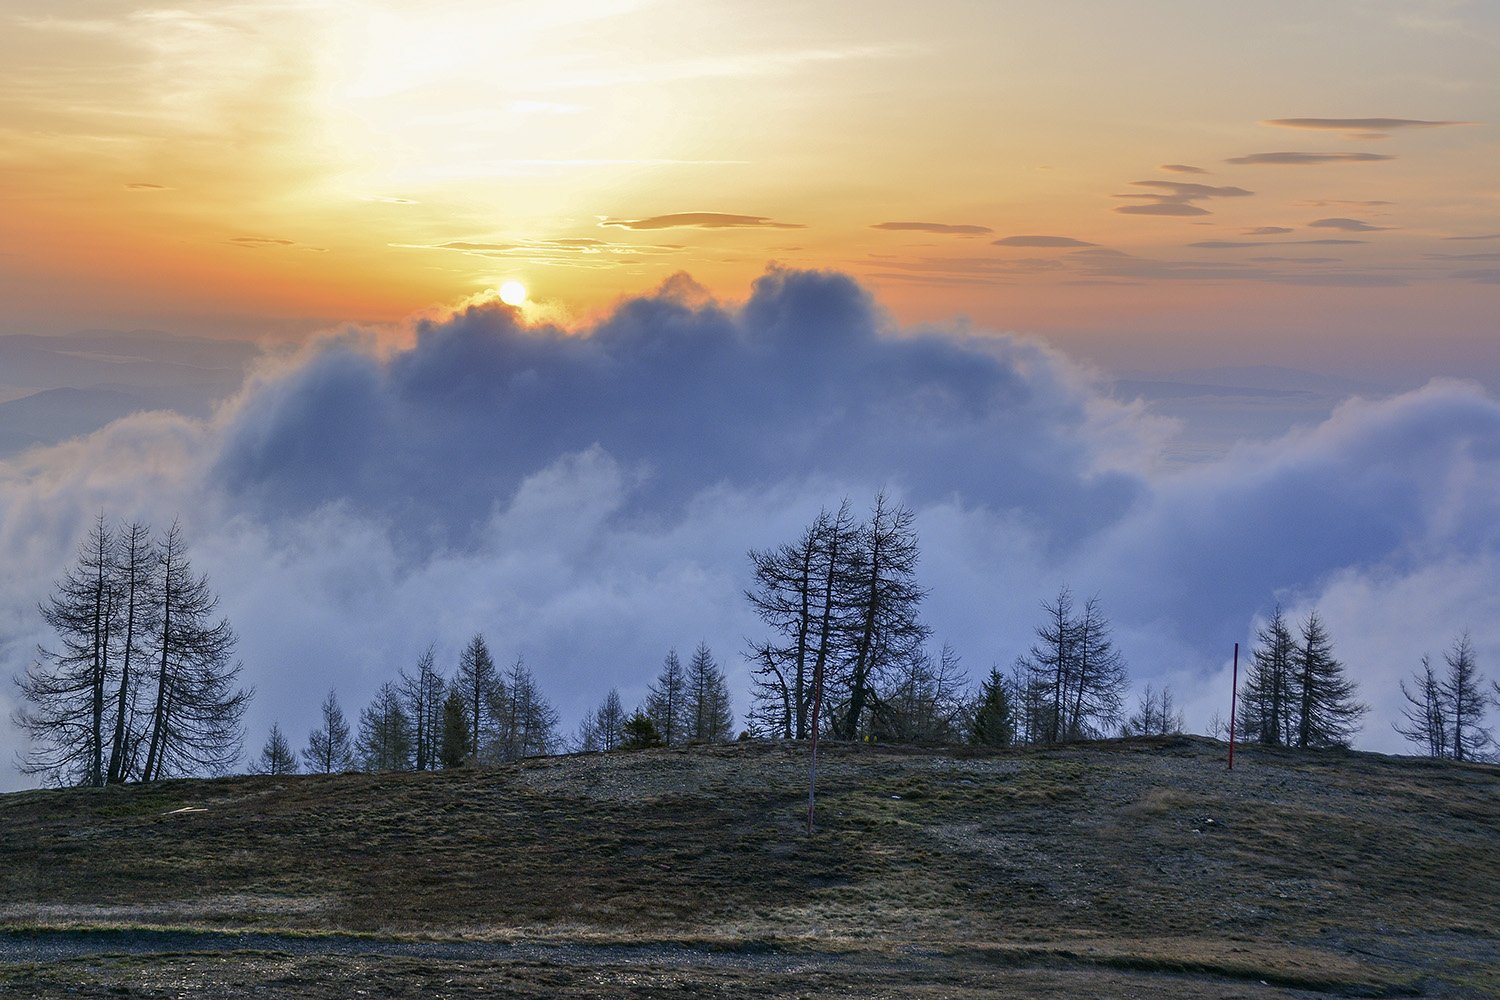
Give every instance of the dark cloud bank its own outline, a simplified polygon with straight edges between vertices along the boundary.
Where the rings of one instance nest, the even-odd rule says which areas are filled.
[[[707,639],[730,667],[740,710],[748,687],[739,649],[757,627],[744,608],[745,550],[790,540],[822,505],[888,488],[917,508],[930,621],[977,675],[1024,649],[1041,600],[1064,582],[1105,602],[1138,682],[1172,683],[1200,726],[1227,694],[1227,653],[1278,596],[1296,614],[1318,603],[1374,711],[1363,743],[1391,749],[1396,678],[1469,626],[1491,670],[1500,662],[1500,509],[1500,406],[1475,385],[1442,382],[1386,401],[1349,401],[1327,423],[1184,470],[1158,466],[1166,425],[1054,351],[1024,338],[897,330],[858,284],[840,274],[771,270],[740,306],[713,303],[684,277],[621,305],[586,332],[523,327],[508,308],[483,305],[417,326],[411,347],[380,350],[373,336],[351,329],[264,370],[213,421],[140,414],[76,441],[0,463],[0,554],[12,570],[0,591],[0,654],[14,670],[41,637],[34,608],[96,510],[163,523],[180,512],[200,570],[209,572],[241,634],[247,676],[260,689],[250,722],[256,742],[275,718],[301,740],[325,688],[335,684],[352,710],[432,641],[449,669],[466,637],[482,628],[502,656],[524,655],[570,720],[614,686],[636,701],[667,650]]]

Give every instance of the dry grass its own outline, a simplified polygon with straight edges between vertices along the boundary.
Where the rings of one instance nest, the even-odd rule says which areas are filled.
[[[533,760],[502,768],[413,775],[224,779],[108,789],[21,793],[0,797],[0,921],[27,926],[158,924],[580,941],[675,941],[887,956],[919,946],[974,974],[989,967],[1115,977],[1169,975],[1302,990],[1415,991],[1430,983],[1500,993],[1500,769],[1340,753],[1245,752],[1226,773],[1220,745],[1186,737],[1028,751],[921,750],[832,746],[824,757],[817,837],[803,836],[805,750],[769,744]]]

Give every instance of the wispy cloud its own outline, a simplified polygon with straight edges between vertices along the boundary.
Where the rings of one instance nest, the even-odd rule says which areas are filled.
[[[1392,160],[1394,156],[1387,154],[1344,152],[1316,152],[1276,151],[1272,152],[1257,153],[1226,159],[1226,163],[1241,165],[1311,165],[1346,162],[1370,162]]]
[[[296,241],[280,238],[240,236],[231,238],[226,242],[248,248],[288,247],[297,245]]]
[[[928,222],[883,222],[869,227],[877,230],[921,232],[935,234],[970,235],[985,235],[994,232],[989,226],[973,224],[951,224]]]
[[[1287,234],[1292,232],[1293,228],[1278,226],[1263,226],[1242,231],[1242,235],[1249,236],[1263,236]]]
[[[1339,217],[1330,217],[1312,221],[1307,225],[1311,228],[1322,228],[1350,232],[1367,232],[1386,231],[1393,227],[1377,226],[1358,219]]]
[[[164,185],[146,182],[132,182],[123,185],[126,190],[139,191],[164,191],[173,189]]]
[[[1293,129],[1369,133],[1390,131],[1399,129],[1428,128],[1470,125],[1476,123],[1464,121],[1426,120],[1378,117],[1368,118],[1311,118],[1287,118],[1263,120],[1260,124],[1275,127]]]
[[[1045,235],[1018,235],[1006,237],[992,241],[993,245],[1011,247],[1050,248],[1082,248],[1098,246],[1096,244],[1069,237]]]
[[[1168,172],[1194,174],[1205,174],[1210,173],[1206,169],[1193,165],[1174,163],[1160,164],[1160,169]]]
[[[1254,192],[1235,186],[1216,186],[1197,183],[1155,180],[1131,181],[1133,186],[1152,189],[1150,193],[1116,194],[1116,198],[1134,198],[1146,200],[1143,204],[1119,206],[1114,209],[1117,213],[1126,214],[1168,216],[1200,216],[1212,213],[1197,205],[1198,201],[1218,198],[1251,196]]]
[[[1353,239],[1309,239],[1305,240],[1253,241],[1227,241],[1217,240],[1201,241],[1188,244],[1189,247],[1204,249],[1232,249],[1287,245],[1339,246],[1364,244],[1369,241]]]
[[[654,230],[676,228],[722,229],[741,228],[802,229],[804,225],[774,221],[770,217],[708,212],[691,212],[668,214],[633,220],[621,219],[605,219],[598,222],[601,227],[615,227],[633,230]]]
[[[1500,233],[1490,233],[1492,234],[1468,235],[1460,235],[1444,237],[1441,239],[1455,241],[1479,241],[1500,239]]]

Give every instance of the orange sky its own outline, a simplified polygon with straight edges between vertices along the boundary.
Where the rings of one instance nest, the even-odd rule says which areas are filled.
[[[1275,361],[1349,367],[1369,362],[1457,369],[1500,364],[1494,318],[1500,298],[1500,15],[1492,5],[1443,1],[1220,4],[1071,2],[794,4],[673,2],[201,3],[171,7],[20,0],[0,15],[0,333],[145,326],[196,333],[293,335],[342,320],[388,320],[520,279],[543,314],[578,318],[685,269],[719,295],[736,299],[769,262],[844,269],[866,280],[901,321],[965,318],[984,328],[1039,332],[1111,365]]]

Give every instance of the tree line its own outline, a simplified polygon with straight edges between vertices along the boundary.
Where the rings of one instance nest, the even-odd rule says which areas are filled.
[[[919,550],[913,510],[881,493],[862,519],[847,501],[820,512],[794,542],[750,552],[751,584],[744,595],[765,629],[745,646],[754,685],[744,736],[799,740],[818,734],[841,739],[1007,746],[1182,732],[1183,716],[1169,688],[1146,687],[1132,713],[1126,713],[1127,666],[1097,595],[1079,601],[1066,585],[1044,603],[1031,643],[1006,672],[994,666],[975,691],[951,646],[934,647],[920,611],[928,592],[916,581]],[[17,679],[23,701],[14,718],[33,740],[20,768],[57,784],[101,785],[195,774],[226,774],[239,760],[244,735],[241,721],[252,692],[238,685],[237,637],[203,576],[194,574],[177,524],[156,536],[140,522],[112,528],[101,513],[80,546],[76,561],[38,609],[56,637]],[[616,689],[583,718],[572,739],[559,735],[559,715],[520,656],[502,670],[479,633],[466,644],[450,677],[438,670],[433,646],[381,687],[351,726],[332,690],[322,702],[318,726],[298,753],[276,723],[251,768],[265,773],[428,770],[556,753],[721,742],[735,735],[727,678],[706,643],[699,643],[686,665],[670,650],[644,702],[628,712]],[[1349,745],[1366,712],[1317,610],[1292,624],[1278,605],[1256,635],[1235,727],[1241,740],[1272,746],[1311,748]],[[1444,653],[1441,668],[1425,656],[1413,677],[1400,685],[1407,706],[1395,729],[1426,755],[1463,760],[1487,759],[1497,750],[1485,713],[1500,700],[1500,683],[1485,685],[1467,632]],[[1223,735],[1228,726],[1215,717],[1210,734]]]

